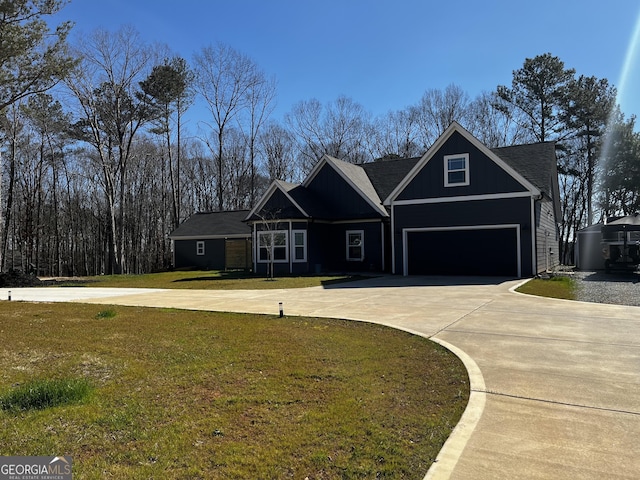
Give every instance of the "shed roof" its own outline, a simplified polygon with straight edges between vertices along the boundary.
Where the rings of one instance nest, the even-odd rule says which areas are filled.
[[[251,236],[251,228],[243,221],[249,210],[239,210],[237,211],[197,212],[192,215],[170,234],[170,239],[207,238],[214,238],[246,236]]]
[[[629,215],[613,219],[608,221],[606,225],[629,225],[640,226],[640,214],[632,214],[634,215]]]

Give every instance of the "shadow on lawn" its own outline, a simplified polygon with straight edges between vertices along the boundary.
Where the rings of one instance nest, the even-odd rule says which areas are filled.
[[[197,276],[173,280],[172,283],[186,282],[242,280],[265,281],[292,280],[298,278],[311,278],[318,277],[318,275],[278,275],[272,279],[261,275],[255,275],[244,272],[221,272],[211,276]],[[374,277],[361,275],[339,274],[327,274],[320,277],[329,276],[335,276],[341,278],[331,278],[319,281],[324,288],[329,288],[349,283],[370,279]]]
[[[473,276],[417,276],[383,275],[341,274],[326,274],[330,276],[343,276],[339,278],[331,278],[320,281],[321,286],[326,289],[343,288],[361,288],[419,286],[454,286],[477,285],[498,285],[507,281],[515,280],[515,278],[509,277]],[[245,272],[221,272],[213,276],[199,276],[174,280],[173,282],[223,281],[228,280],[260,280],[271,281],[271,279],[261,276],[249,274]],[[290,278],[299,278],[304,276],[291,277],[284,275],[274,277],[274,281]],[[317,275],[309,275],[306,277],[313,277]]]
[[[173,280],[172,283],[190,282],[209,281],[235,280],[252,279],[259,279],[260,277],[251,275],[244,272],[238,271],[232,271],[230,272],[220,272],[215,274],[204,276],[200,276],[177,279]]]
[[[440,275],[424,276],[380,275],[382,276],[363,276],[352,281],[340,281],[333,283],[327,282],[323,282],[323,288],[374,288],[395,287],[418,286],[458,286],[481,285],[499,285],[508,281],[516,280],[516,278],[510,277],[468,276],[444,276]]]

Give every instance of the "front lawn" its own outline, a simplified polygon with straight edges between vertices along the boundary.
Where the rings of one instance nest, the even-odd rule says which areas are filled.
[[[52,407],[28,402],[25,407],[0,409],[0,455],[72,455],[75,478],[92,479],[112,478],[323,479],[360,478],[422,478],[465,409],[469,393],[468,377],[462,363],[448,351],[426,339],[378,325],[312,318],[295,318],[72,304],[37,304],[0,301],[0,331],[4,343],[0,353],[0,399],[11,398],[12,393],[33,381],[56,380],[88,382],[91,386],[88,396]]]

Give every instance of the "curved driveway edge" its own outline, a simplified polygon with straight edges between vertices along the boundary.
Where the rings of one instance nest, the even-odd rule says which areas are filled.
[[[455,467],[482,414],[486,401],[485,385],[483,376],[475,361],[463,351],[443,340],[431,336],[431,339],[449,350],[459,358],[464,364],[469,376],[470,392],[468,403],[458,423],[447,440],[423,480],[445,480],[449,478]]]
[[[13,298],[34,301],[69,301],[75,290],[81,297],[80,302],[272,314],[278,315],[278,302],[283,302],[285,314],[362,320],[386,325],[429,337],[467,354],[478,367],[485,385],[471,384],[473,400],[484,398],[484,407],[475,427],[462,423],[454,432],[439,455],[437,464],[427,475],[437,478],[485,480],[506,479],[633,479],[640,470],[640,308],[584,303],[524,296],[508,292],[519,280],[419,277],[384,277],[325,288],[319,287],[294,290],[230,291],[194,291],[178,290],[144,291],[84,288],[72,289],[13,289]],[[54,299],[46,291],[65,290]]]

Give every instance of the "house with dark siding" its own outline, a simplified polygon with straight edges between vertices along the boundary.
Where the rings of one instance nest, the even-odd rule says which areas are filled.
[[[244,261],[254,272],[266,274],[272,266],[276,274],[299,274],[329,272],[384,272],[406,275],[483,275],[526,277],[551,269],[558,264],[560,204],[554,142],[548,142],[489,149],[458,124],[454,122],[422,157],[379,161],[356,165],[325,155],[301,184],[274,181],[251,211],[194,214],[173,233],[175,267],[232,268],[240,262],[229,262],[231,248],[245,249]]]
[[[253,270],[264,274],[272,263],[276,273],[317,273],[325,271],[389,272],[402,275],[436,274],[493,275],[516,277],[531,276],[558,265],[560,207],[554,143],[550,142],[489,149],[458,124],[454,122],[421,158],[387,160],[355,165],[325,155],[300,185],[275,180],[244,220],[251,228]]]

